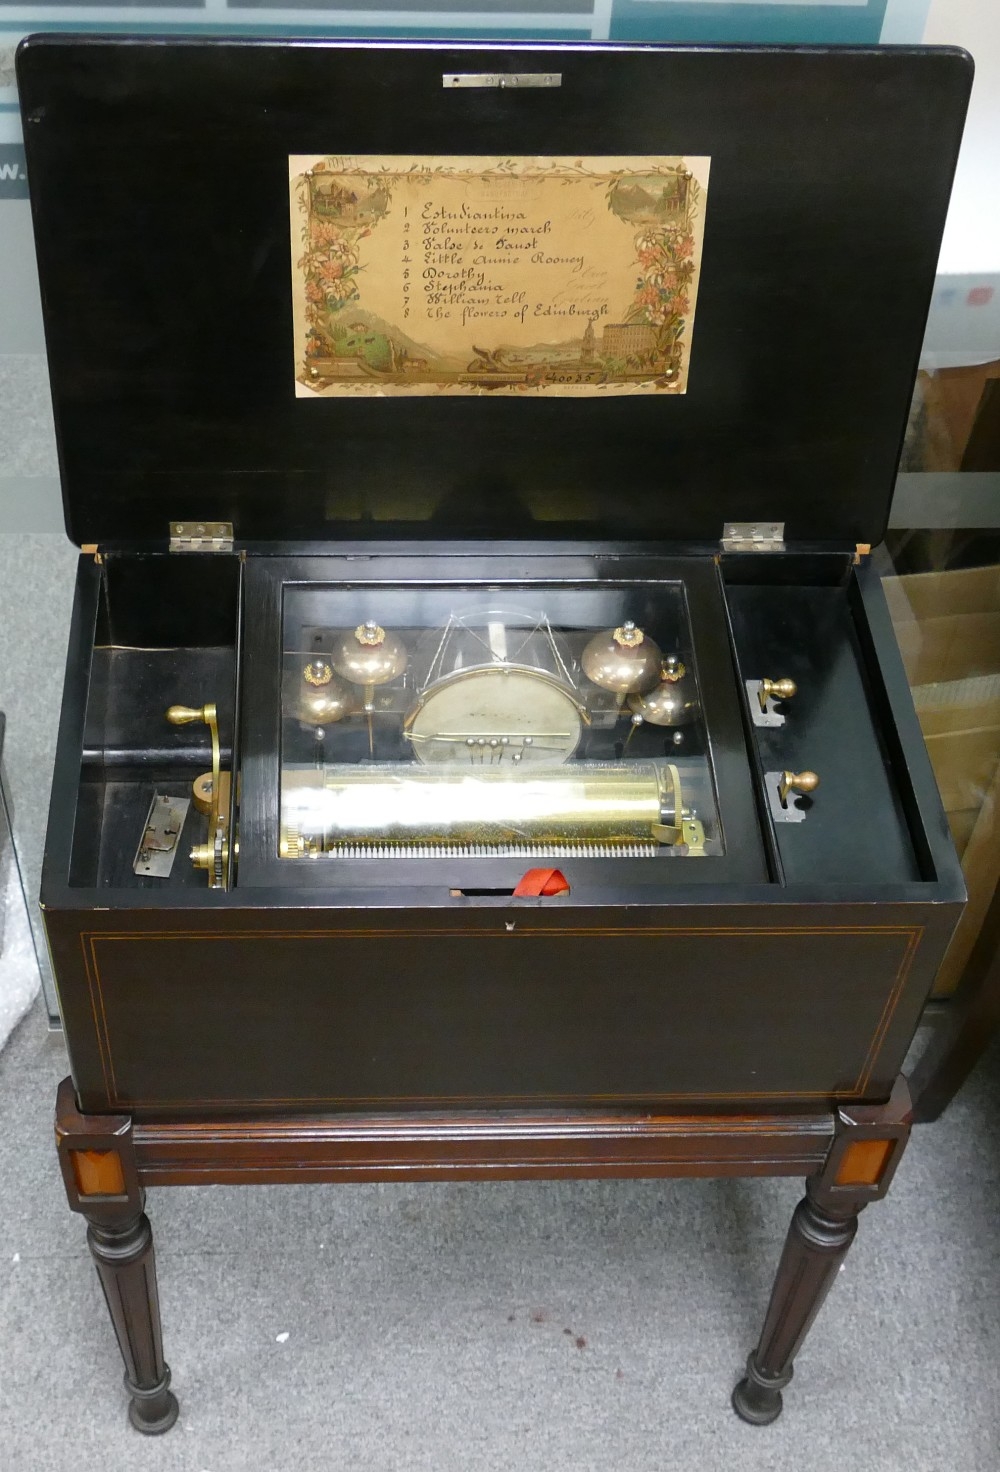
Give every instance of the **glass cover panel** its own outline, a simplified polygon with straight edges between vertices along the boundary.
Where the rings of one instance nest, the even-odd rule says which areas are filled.
[[[640,857],[705,855],[723,852],[683,587],[678,581],[648,589],[352,589],[289,585],[284,589],[280,854],[288,858],[478,855]]]
[[[968,891],[968,903],[935,982],[935,995],[951,993],[959,986],[1000,880],[1000,538],[989,530],[929,529],[890,530],[886,546],[895,563],[895,575],[884,578],[884,587],[917,712]]]

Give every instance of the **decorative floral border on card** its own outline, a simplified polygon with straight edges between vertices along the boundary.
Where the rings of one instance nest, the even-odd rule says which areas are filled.
[[[682,374],[685,335],[691,318],[697,271],[694,223],[701,204],[702,189],[682,159],[675,164],[596,172],[581,163],[540,164],[505,158],[490,168],[472,170],[445,165],[426,168],[414,162],[406,169],[352,167],[331,156],[292,179],[302,215],[300,239],[303,252],[296,263],[304,284],[306,333],[302,382],[319,391],[339,381],[323,371],[344,349],[353,350],[373,378],[416,388],[412,372],[415,362],[424,371],[423,385],[434,382],[426,362],[398,349],[390,335],[363,333],[338,332],[346,309],[362,300],[358,277],[364,272],[360,245],[390,210],[394,183],[401,178],[429,187],[442,177],[474,181],[505,177],[540,177],[568,184],[588,179],[605,190],[607,208],[625,221],[638,225],[634,240],[636,275],[633,299],[622,312],[621,325],[648,329],[644,335],[622,333],[621,355],[605,356],[603,374],[586,380],[592,388],[640,379],[640,386],[677,392]],[[524,376],[506,372],[500,354],[475,348],[462,387],[536,389],[548,386],[545,368]],[[349,186],[354,179],[367,190],[361,196]],[[659,186],[662,195],[658,203],[650,192]]]

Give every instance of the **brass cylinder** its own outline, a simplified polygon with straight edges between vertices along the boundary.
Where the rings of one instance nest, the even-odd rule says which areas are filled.
[[[550,768],[444,774],[408,763],[359,768],[345,764],[325,767],[321,784],[314,769],[285,770],[282,781],[282,831],[294,835],[297,852],[330,852],[345,844],[451,845],[486,845],[596,842],[629,844],[654,838],[657,828],[674,820],[674,786],[666,763],[580,763]]]

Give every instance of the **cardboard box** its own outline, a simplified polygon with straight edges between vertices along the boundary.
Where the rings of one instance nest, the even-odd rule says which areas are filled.
[[[996,446],[1000,360],[987,363],[939,369],[935,372],[922,371],[918,377],[914,409],[908,434],[905,469],[931,471],[987,470],[996,468]]]
[[[1000,877],[1000,569],[994,566],[913,574],[885,581],[886,593],[915,703],[968,888],[969,902],[941,968],[934,995],[947,995],[957,988]]]

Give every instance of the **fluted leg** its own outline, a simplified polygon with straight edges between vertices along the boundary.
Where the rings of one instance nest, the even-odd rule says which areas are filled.
[[[178,1417],[178,1402],[169,1389],[170,1371],[164,1362],[152,1230],[144,1211],[145,1199],[136,1161],[130,1116],[121,1115],[82,1115],[77,1111],[71,1080],[65,1079],[59,1087],[56,1110],[56,1143],[69,1205],[88,1222],[87,1237],[124,1362],[131,1425],[147,1435],[168,1431]]]
[[[899,1078],[886,1104],[847,1106],[838,1111],[834,1136],[823,1170],[807,1182],[806,1195],[795,1209],[780,1261],[760,1339],[748,1358],[745,1373],[732,1394],[733,1408],[743,1420],[756,1425],[770,1424],[782,1413],[782,1391],[792,1379],[794,1359],[824,1301],[856,1235],[859,1213],[871,1202],[885,1195],[909,1136],[912,1107],[905,1079]]]
[[[794,1212],[782,1254],[760,1340],[748,1357],[746,1374],[733,1391],[733,1406],[742,1419],[753,1424],[767,1424],[778,1418],[782,1409],[782,1390],[792,1379],[794,1358],[810,1328],[856,1235],[859,1217],[854,1209],[839,1214],[819,1206],[808,1191]]]
[[[125,1365],[125,1386],[130,1396],[129,1417],[134,1428],[148,1435],[166,1432],[178,1418],[178,1402],[169,1389],[170,1373],[163,1356],[152,1231],[147,1216],[143,1213],[113,1224],[90,1221],[87,1236]]]

